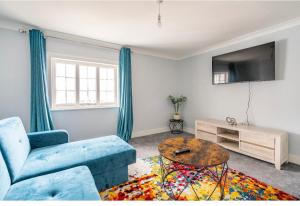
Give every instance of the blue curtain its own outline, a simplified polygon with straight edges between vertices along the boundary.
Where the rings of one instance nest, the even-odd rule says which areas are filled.
[[[119,75],[120,97],[120,103],[118,119],[117,134],[117,135],[123,139],[127,142],[130,140],[132,134],[133,124],[133,120],[132,97],[132,90],[131,67],[131,50],[128,48],[123,48],[120,50],[119,63]]]
[[[54,129],[53,122],[50,111],[49,107],[48,94],[47,81],[46,58],[46,41],[42,32],[35,29],[29,30],[30,44],[31,66],[31,111],[30,128],[31,132],[44,131],[50,130]]]

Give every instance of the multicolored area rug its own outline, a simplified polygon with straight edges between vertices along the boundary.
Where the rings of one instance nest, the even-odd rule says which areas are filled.
[[[129,167],[129,181],[101,192],[100,193],[102,200],[170,200],[170,198],[162,187],[161,182],[160,167],[159,158],[156,156],[137,161],[137,163]],[[224,200],[298,200],[298,198],[279,190],[256,179],[235,170],[229,168],[225,190]],[[217,184],[209,178],[204,176],[201,176],[199,181],[194,181],[193,186],[200,200],[206,200],[215,186]],[[185,187],[185,184],[181,175],[179,173],[171,176],[169,180],[174,188],[174,190]],[[179,200],[197,200],[197,197],[191,187],[187,187],[180,196]],[[219,200],[220,195],[220,191],[218,188],[212,195],[211,200]],[[186,171],[187,176],[192,171]]]

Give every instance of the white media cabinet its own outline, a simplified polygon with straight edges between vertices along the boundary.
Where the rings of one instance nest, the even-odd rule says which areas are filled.
[[[230,150],[259,159],[265,161],[275,164],[276,169],[281,169],[281,166],[283,163],[288,161],[288,136],[287,132],[282,131],[273,129],[250,126],[238,124],[237,126],[232,126],[224,121],[216,120],[210,120],[196,120],[195,125],[195,134],[196,138],[199,138],[213,142],[214,142]]]

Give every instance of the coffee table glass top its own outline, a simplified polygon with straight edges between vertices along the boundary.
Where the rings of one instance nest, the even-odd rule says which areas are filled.
[[[192,138],[176,137],[174,138],[169,138],[163,141],[158,145],[158,149],[160,153],[160,155],[172,161],[177,162],[181,164],[193,166],[198,167],[206,167],[219,165],[228,162],[230,154],[226,149],[214,143],[200,139]],[[176,155],[173,153],[177,150],[180,150],[183,149],[190,149],[192,152]]]

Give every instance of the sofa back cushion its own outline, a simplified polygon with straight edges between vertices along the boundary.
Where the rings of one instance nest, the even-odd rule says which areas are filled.
[[[0,120],[0,147],[2,154],[7,166],[12,182],[15,180],[23,165],[30,151],[30,145],[29,140],[20,118],[15,117]]]
[[[2,155],[1,150],[0,153],[0,200],[3,200],[6,194],[9,189],[11,184],[11,180],[8,172],[7,167]]]

